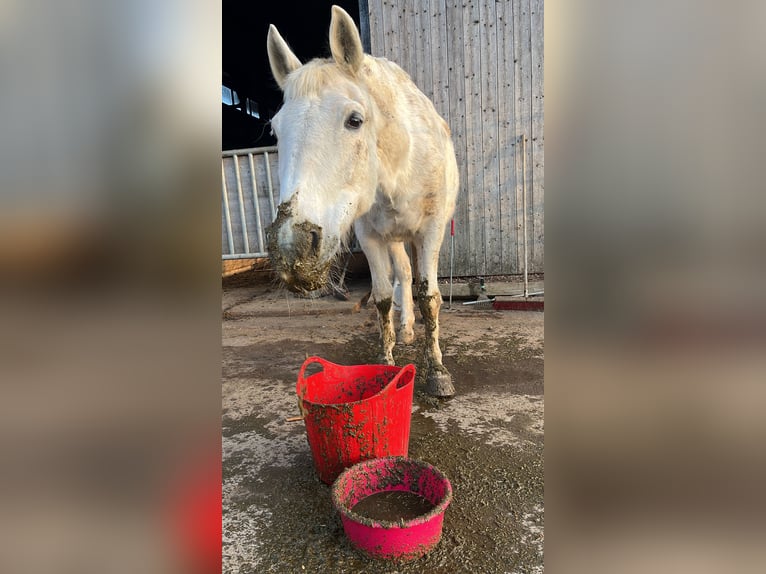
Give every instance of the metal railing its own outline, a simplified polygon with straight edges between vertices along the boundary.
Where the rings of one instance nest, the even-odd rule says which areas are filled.
[[[265,233],[265,229],[276,217],[279,193],[276,146],[226,151],[222,153],[222,259],[235,259],[268,257]]]

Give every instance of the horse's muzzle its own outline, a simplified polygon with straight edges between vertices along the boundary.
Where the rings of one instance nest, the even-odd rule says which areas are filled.
[[[296,223],[281,206],[278,217],[267,230],[267,236],[270,258],[277,275],[289,290],[298,293],[305,293],[324,287],[328,282],[331,259],[322,259],[322,249],[323,235],[321,227],[308,221]]]

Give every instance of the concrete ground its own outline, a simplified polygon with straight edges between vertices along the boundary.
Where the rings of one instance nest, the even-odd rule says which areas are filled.
[[[378,354],[378,328],[373,304],[354,313],[354,306],[369,288],[367,281],[351,286],[350,302],[332,298],[300,299],[262,283],[241,280],[223,284],[223,571],[233,573],[278,572],[319,572],[538,573],[543,571],[543,312],[496,311],[453,303],[453,309],[441,308],[443,362],[452,374],[458,395],[449,400],[436,400],[423,393],[422,323],[416,324],[417,341],[411,346],[397,346],[393,354],[399,366],[413,361],[418,369],[412,412],[409,456],[436,465],[452,482],[455,498],[446,513],[442,540],[434,551],[416,562],[403,565],[371,560],[356,552],[348,543],[330,499],[330,490],[315,474],[303,423],[285,421],[299,414],[295,385],[299,367],[308,356],[317,355],[340,364],[374,363]]]

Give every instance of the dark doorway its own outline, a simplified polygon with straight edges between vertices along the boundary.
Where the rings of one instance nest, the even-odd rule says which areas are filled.
[[[223,36],[222,57],[222,149],[226,150],[275,145],[275,139],[271,135],[268,123],[281,105],[282,95],[271,75],[266,49],[266,40],[269,24],[274,24],[302,62],[329,55],[328,31],[332,4],[337,4],[346,10],[360,26],[360,4],[366,13],[367,0],[338,0],[295,2],[288,1],[256,2],[249,0],[224,0],[222,7]],[[368,30],[362,30],[363,39],[367,36]]]

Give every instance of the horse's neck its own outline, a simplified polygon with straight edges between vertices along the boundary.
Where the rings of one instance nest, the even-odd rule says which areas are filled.
[[[412,137],[406,124],[408,113],[405,103],[406,92],[411,89],[407,75],[399,68],[392,68],[389,62],[371,58],[370,71],[367,77],[367,87],[376,109],[375,113],[378,118],[377,137],[377,152],[379,168],[379,186],[378,195],[388,199],[391,204],[395,206],[401,196],[406,194],[412,169]]]

